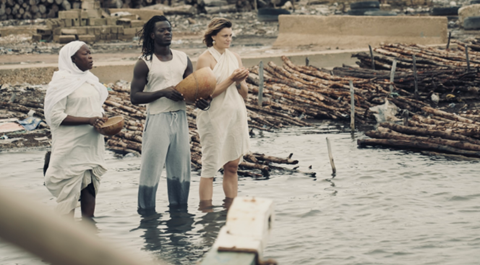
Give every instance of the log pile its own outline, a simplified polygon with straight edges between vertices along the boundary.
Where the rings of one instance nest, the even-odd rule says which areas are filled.
[[[375,68],[380,70],[372,70],[372,57],[364,53],[353,55],[360,60],[356,63],[362,68],[345,67],[339,67],[332,70],[336,75],[362,78],[383,86],[392,84],[394,91],[389,99],[399,107],[401,112],[405,114],[403,122],[398,123],[380,123],[377,129],[364,133],[372,139],[358,139],[358,146],[382,146],[408,149],[423,150],[429,154],[446,153],[456,155],[472,157],[480,157],[480,119],[479,112],[470,110],[462,111],[463,108],[469,108],[468,103],[475,107],[479,97],[480,76],[476,68],[480,66],[480,53],[471,48],[469,44],[457,42],[458,49],[447,50],[416,45],[386,44],[374,49],[379,55],[374,56]],[[416,82],[418,102],[411,99],[401,102],[398,96],[414,95]],[[388,80],[392,76],[393,60],[397,61],[393,83]],[[429,102],[434,107],[441,106],[450,112],[428,106],[425,102]]]
[[[120,154],[132,153],[137,154],[141,153],[142,134],[145,117],[145,107],[131,104],[129,96],[129,84],[124,82],[119,82],[110,85],[109,97],[103,107],[109,117],[121,115],[126,119],[124,129],[117,135],[106,137],[106,148]],[[5,87],[0,95],[0,120],[15,118],[19,120],[25,119],[30,111],[35,111],[34,116],[44,119],[43,110],[43,104],[45,93],[44,88],[33,88]],[[245,156],[244,160],[240,165],[239,175],[257,178],[268,178],[272,171],[288,171],[299,172],[295,169],[287,168],[276,164],[296,165],[298,161],[291,158],[292,154],[288,157],[283,158],[270,156],[259,153],[251,153]],[[46,147],[50,145],[51,134],[46,124],[42,122],[37,129],[29,132],[24,131],[4,133],[5,138],[15,140],[7,143],[0,142],[0,149],[8,149],[18,147]],[[251,134],[254,129],[267,131],[273,128],[281,128],[289,125],[304,126],[309,124],[292,117],[274,113],[253,111],[249,110]],[[187,112],[190,131],[192,157],[191,161],[193,169],[197,170],[201,169],[201,147],[198,133],[196,129],[195,117],[198,110],[194,110],[193,106],[187,106]],[[314,177],[315,173],[308,172],[304,173]]]
[[[57,17],[58,11],[74,9],[79,9],[81,6],[81,0],[0,0],[0,20],[15,19],[28,19],[49,18],[53,18]]]

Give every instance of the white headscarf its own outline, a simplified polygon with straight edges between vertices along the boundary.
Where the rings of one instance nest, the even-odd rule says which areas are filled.
[[[58,65],[59,71],[55,72],[50,83],[48,85],[44,106],[44,113],[47,124],[51,126],[51,112],[56,103],[69,95],[86,82],[87,82],[94,86],[100,95],[102,105],[108,96],[108,92],[105,86],[99,82],[99,79],[88,70],[82,72],[73,62],[71,58],[85,43],[81,41],[73,41],[62,47],[59,53],[59,60]]]

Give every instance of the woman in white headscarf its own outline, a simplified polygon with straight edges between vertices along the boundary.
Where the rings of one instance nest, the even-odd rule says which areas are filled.
[[[101,177],[106,171],[104,156],[105,151],[104,138],[96,129],[101,126],[106,119],[103,115],[104,111],[102,106],[108,95],[107,88],[100,83],[98,78],[89,71],[93,65],[93,61],[89,47],[84,42],[76,41],[67,44],[60,50],[58,68],[48,86],[45,99],[44,110],[46,122],[50,126],[52,135],[52,152],[45,176],[45,185],[57,199],[56,210],[61,214],[68,214],[73,215],[77,202],[80,198],[82,217],[93,218],[95,206],[95,200]]]
[[[200,185],[200,202],[207,205],[212,200],[213,190],[213,178],[218,170],[223,167],[224,171],[223,178],[223,188],[226,198],[226,202],[236,197],[238,190],[238,181],[237,170],[242,158],[249,150],[249,138],[247,118],[247,112],[244,100],[247,98],[248,90],[245,80],[249,72],[243,66],[239,55],[228,50],[232,40],[232,24],[229,20],[222,18],[216,18],[210,22],[204,36],[204,41],[208,48],[198,59],[196,68],[211,67],[217,79],[217,85],[212,95],[212,99],[209,110],[197,113],[197,125],[202,147],[202,165]]]

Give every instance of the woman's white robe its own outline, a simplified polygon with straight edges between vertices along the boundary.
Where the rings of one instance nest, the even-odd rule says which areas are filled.
[[[208,178],[214,177],[217,171],[226,163],[240,158],[249,151],[249,138],[247,118],[247,112],[244,100],[237,90],[234,82],[224,92],[213,99],[208,110],[199,112],[197,116],[197,125],[202,147],[202,166],[201,177]],[[239,63],[237,57],[227,49],[222,55],[212,47],[207,50],[213,55],[217,63],[214,68],[213,71],[217,79],[217,84],[220,83],[230,76],[235,69],[239,68]]]
[[[80,195],[81,189],[85,188],[88,184],[93,183],[96,195],[97,193],[101,177],[106,171],[104,156],[105,150],[104,141],[104,137],[96,131],[94,127],[88,124],[82,125],[59,125],[68,115],[80,117],[101,117],[103,112],[100,93],[90,84],[86,82],[68,96],[62,99],[55,104],[50,114],[52,138],[52,152],[48,169],[45,176],[45,185],[54,196],[57,197],[57,203],[56,210],[61,214],[67,214],[75,208]]]

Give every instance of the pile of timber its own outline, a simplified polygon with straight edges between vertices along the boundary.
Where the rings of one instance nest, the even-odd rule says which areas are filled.
[[[145,107],[131,104],[129,94],[129,83],[118,82],[110,85],[111,89],[110,94],[103,107],[109,117],[121,115],[125,118],[125,126],[121,132],[113,136],[106,137],[107,149],[122,154],[130,153],[141,154],[143,124],[145,120]],[[14,118],[21,120],[27,118],[29,112],[35,111],[33,117],[38,117],[44,120],[43,104],[45,93],[44,88],[26,87],[27,88],[9,87],[2,89],[0,96],[0,121]],[[299,161],[292,159],[292,154],[285,158],[269,156],[261,153],[251,153],[244,156],[244,160],[240,165],[239,175],[257,178],[266,178],[274,171],[298,172],[297,168],[289,168],[277,165],[282,164],[296,165]],[[2,133],[6,138],[14,141],[0,141],[0,150],[4,150],[17,147],[49,147],[51,135],[47,125],[43,121],[35,131],[21,131]],[[310,124],[290,117],[267,111],[260,113],[249,110],[249,124],[252,134],[254,129],[267,131],[292,125],[305,126]],[[197,111],[192,106],[188,106],[187,111],[191,139],[190,143],[192,155],[191,159],[192,167],[196,170],[201,169],[201,147],[195,121]],[[305,174],[313,176],[316,174],[310,172]]]
[[[397,148],[401,149],[420,150],[429,155],[434,155],[440,153],[456,156],[480,158],[480,113],[477,111],[468,111],[458,115],[450,113],[429,107],[425,107],[421,109],[426,115],[414,114],[402,124],[390,123],[380,123],[377,129],[364,133],[372,139],[361,139],[357,140],[358,146],[380,146]]]
[[[430,101],[433,93],[439,97],[439,102],[461,102],[478,99],[480,77],[478,70],[480,63],[480,53],[469,48],[465,49],[468,44],[457,42],[458,49],[442,49],[434,47],[428,47],[417,45],[393,44],[384,44],[372,50],[378,54],[372,56],[366,53],[359,53],[352,55],[360,60],[356,62],[361,68],[343,66],[334,68],[333,73],[340,76],[360,78],[371,80],[383,86],[391,84],[396,92],[401,94],[405,91],[416,94],[417,98],[423,101]]]
[[[399,123],[380,123],[377,129],[365,133],[372,139],[358,139],[358,146],[380,146],[420,150],[429,154],[444,153],[472,157],[480,157],[480,119],[479,112],[470,110],[460,111],[459,106],[469,109],[478,102],[479,94],[480,75],[477,69],[480,65],[480,53],[472,49],[473,44],[457,42],[457,49],[443,49],[416,45],[394,44],[384,44],[372,50],[378,54],[373,56],[363,53],[352,55],[360,60],[356,63],[361,67],[357,68],[347,66],[334,68],[333,73],[340,76],[360,78],[385,87],[390,85],[391,91],[389,100],[399,107],[400,112],[404,113],[404,121]],[[411,98],[412,93],[417,101],[411,99],[405,102],[399,102],[397,96],[406,96]],[[442,110],[428,106],[427,102],[436,107],[438,103],[444,102]]]
[[[478,52],[466,52],[464,43],[457,41],[457,48],[453,49],[443,49],[436,47],[430,47],[414,44],[409,45],[405,44],[383,44],[379,47],[373,48],[373,51],[377,54],[373,55],[374,67],[372,65],[372,59],[371,54],[363,53],[358,53],[351,56],[360,60],[357,64],[362,68],[373,68],[379,70],[392,70],[393,60],[396,60],[396,70],[401,71],[412,71],[414,56],[415,56],[417,70],[438,70],[460,68],[466,71],[470,66],[470,71],[480,66],[480,58]]]
[[[57,17],[58,11],[64,10],[68,10],[73,8],[80,9],[82,1],[80,0],[0,0],[0,20],[15,19],[28,19],[49,18],[53,18]]]

